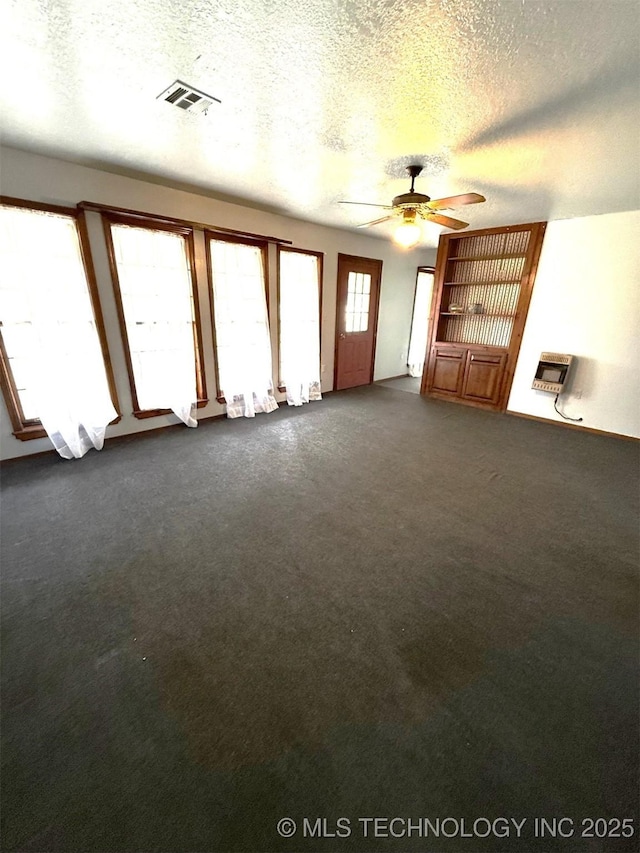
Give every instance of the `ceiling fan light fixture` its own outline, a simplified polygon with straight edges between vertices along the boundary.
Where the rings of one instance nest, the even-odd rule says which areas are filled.
[[[397,245],[407,249],[413,247],[419,243],[422,237],[421,220],[455,230],[465,229],[469,223],[444,215],[440,211],[458,205],[479,203],[486,200],[484,196],[471,192],[433,200],[430,196],[414,191],[415,178],[421,173],[422,167],[416,164],[406,167],[411,179],[411,187],[409,192],[398,195],[393,198],[391,205],[363,203],[368,205],[383,208],[391,213],[374,220],[360,224],[357,228],[367,228],[401,217],[401,223],[394,233],[393,238]],[[344,201],[340,204],[364,204],[360,202]]]
[[[393,235],[393,239],[396,244],[406,249],[411,248],[418,244],[422,237],[422,230],[420,226],[416,221],[416,212],[412,210],[405,210],[403,213],[403,218],[401,223],[395,231]]]

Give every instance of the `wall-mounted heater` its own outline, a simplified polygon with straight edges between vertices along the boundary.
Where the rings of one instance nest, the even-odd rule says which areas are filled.
[[[566,382],[568,372],[573,360],[573,355],[544,352],[541,354],[532,385],[532,389],[553,393],[557,395],[561,393]]]

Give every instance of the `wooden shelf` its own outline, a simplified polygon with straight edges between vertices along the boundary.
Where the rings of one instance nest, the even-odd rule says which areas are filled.
[[[479,261],[496,260],[515,259],[526,258],[526,253],[517,253],[513,254],[503,254],[479,255],[464,257],[460,257],[454,256],[447,259],[448,262],[463,261]]]
[[[465,342],[448,340],[437,337],[433,344],[443,348],[462,349],[466,351],[495,353],[493,352],[507,353],[509,348],[503,345],[489,344],[477,344]]]
[[[517,316],[516,313],[505,314],[503,313],[497,313],[481,312],[477,313],[471,312],[440,312],[440,316],[447,317],[480,318],[478,317],[497,318],[509,318],[513,319]]]
[[[522,281],[520,277],[515,279],[504,279],[496,280],[478,281],[470,282],[472,281],[453,282],[449,281],[444,283],[444,286],[448,287],[453,286],[481,286],[488,285],[490,286],[508,284],[518,284]]]

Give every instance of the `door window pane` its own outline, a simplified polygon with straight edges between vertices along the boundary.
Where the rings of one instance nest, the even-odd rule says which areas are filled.
[[[351,270],[348,275],[345,326],[345,332],[362,332],[368,329],[371,276],[367,273],[358,273]]]

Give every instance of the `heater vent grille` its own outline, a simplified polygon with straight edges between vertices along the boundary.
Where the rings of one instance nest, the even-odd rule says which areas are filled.
[[[205,114],[214,103],[221,103],[220,99],[214,97],[198,90],[179,80],[177,80],[157,97],[187,112]]]

